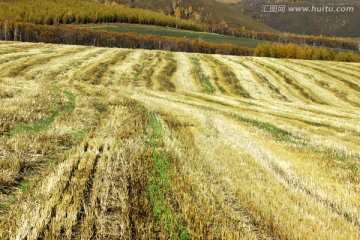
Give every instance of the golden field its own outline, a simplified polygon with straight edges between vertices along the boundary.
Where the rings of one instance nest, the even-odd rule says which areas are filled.
[[[0,239],[287,239],[360,239],[360,63],[348,63],[209,55],[156,51],[10,42],[0,42]]]

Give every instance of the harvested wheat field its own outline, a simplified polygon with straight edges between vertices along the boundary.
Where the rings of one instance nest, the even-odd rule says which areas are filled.
[[[261,239],[360,239],[360,64],[195,54],[155,51],[9,42],[0,42],[0,229],[1,239]]]

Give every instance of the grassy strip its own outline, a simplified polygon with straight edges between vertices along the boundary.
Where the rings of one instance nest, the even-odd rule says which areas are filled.
[[[259,121],[255,119],[246,118],[239,116],[235,115],[234,117],[239,120],[244,122],[249,123],[254,126],[268,132],[276,138],[284,142],[292,143],[296,144],[300,144],[300,142],[296,140],[294,136],[292,136],[292,134],[286,131],[271,124],[264,122]]]
[[[63,91],[59,88],[55,87],[54,90],[55,93],[60,96],[63,93],[66,97],[68,101],[64,106],[61,101],[57,101],[49,111],[50,113],[51,114],[43,118],[39,121],[34,123],[27,123],[29,124],[23,123],[19,124],[16,128],[11,131],[11,132],[5,135],[8,137],[10,137],[28,132],[37,132],[49,129],[51,125],[51,124],[55,119],[61,112],[72,112],[75,108],[75,95],[72,93],[67,91]]]
[[[196,57],[192,57],[192,60],[195,66],[196,77],[197,76],[198,76],[203,88],[203,91],[208,94],[214,94],[215,92],[215,87],[211,84],[210,80],[210,76],[204,74],[201,67],[200,59]]]
[[[101,25],[95,25],[88,27],[97,30],[102,30],[116,32],[130,32],[145,35],[150,34],[152,35],[185,38],[192,40],[200,40],[208,42],[217,43],[230,43],[235,44],[241,46],[246,46],[254,48],[260,43],[264,43],[266,41],[260,40],[228,36],[216,34],[192,31],[188,31],[177,29],[160,27],[152,26],[141,25],[131,24],[115,24],[111,25],[107,24]]]
[[[343,154],[327,154],[331,157],[337,161],[342,163],[349,169],[354,172],[358,172],[359,170],[360,156],[354,157],[350,157]]]
[[[163,139],[162,126],[156,117],[154,113],[150,113],[149,116],[151,131],[148,142],[152,150],[152,156],[154,167],[150,174],[150,179],[148,179],[147,190],[153,210],[153,214],[156,220],[156,230],[159,231],[163,230],[166,236],[172,239],[180,239],[185,240],[190,239],[190,235],[180,221],[176,221],[171,218],[170,207],[166,201],[166,197],[172,194],[171,189],[167,175],[171,168],[170,165],[169,160],[163,151],[158,149],[163,143]]]

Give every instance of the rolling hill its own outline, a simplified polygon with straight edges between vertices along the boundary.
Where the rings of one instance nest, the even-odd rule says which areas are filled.
[[[278,31],[270,27],[243,14],[237,9],[226,5],[215,0],[182,0],[182,3],[180,4],[180,8],[188,8],[191,6],[194,11],[202,7],[203,9],[201,14],[203,22],[210,21],[213,23],[220,23],[223,19],[229,26],[236,27],[241,27],[243,26],[247,29],[254,30],[260,32],[266,32],[279,33]],[[116,0],[116,2],[130,6],[141,8],[145,8],[150,9],[167,14],[172,13],[172,6],[170,0],[139,0],[135,1],[127,0]]]
[[[340,2],[335,0],[322,0],[318,1],[306,0],[299,1],[289,0],[274,1],[264,0],[183,0],[179,8],[188,8],[190,5],[195,10],[203,6],[202,16],[202,20],[209,19],[214,23],[218,23],[224,20],[230,27],[240,27],[244,26],[248,29],[260,32],[272,32],[276,33],[283,32],[312,35],[318,35],[359,38],[360,32],[358,25],[360,18],[359,12],[360,6],[358,0],[344,0]],[[354,12],[336,13],[296,13],[292,12],[278,13],[267,13],[261,12],[264,5],[284,5],[292,7],[301,6],[301,7],[312,6],[318,7],[327,6],[333,6],[337,7],[346,6],[354,7]],[[170,0],[153,1],[137,0],[138,1],[126,0],[117,0],[117,2],[130,6],[150,9],[168,14],[173,12]]]
[[[273,1],[263,0],[253,0],[249,1],[243,0],[236,3],[229,4],[229,7],[236,9],[253,19],[280,31],[300,34],[333,36],[346,37],[351,37],[356,38],[360,37],[360,28],[358,27],[360,22],[360,3],[356,0],[343,0],[339,1],[335,0],[321,0],[317,1],[309,0],[296,1],[290,0]],[[311,12],[289,12],[289,9],[284,13],[270,13],[262,12],[262,5],[270,5],[286,5],[286,7],[320,7],[324,6],[333,7],[353,7],[355,11],[349,12]]]
[[[11,42],[0,42],[0,235],[2,239],[264,239],[358,239],[360,235],[360,127],[360,63],[350,63],[210,55],[157,51]]]

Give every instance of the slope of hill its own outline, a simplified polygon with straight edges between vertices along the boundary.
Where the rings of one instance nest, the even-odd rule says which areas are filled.
[[[246,15],[269,26],[278,30],[293,33],[313,35],[339,36],[344,37],[360,37],[360,30],[359,26],[360,20],[360,2],[357,0],[344,0],[340,1],[334,0],[325,0],[321,1],[305,0],[300,1],[286,0],[275,1],[261,0],[253,0],[251,1],[239,1],[235,4],[229,4],[229,6],[242,12]],[[319,8],[320,11],[323,6],[332,7],[335,9],[338,7],[352,7],[354,11],[346,12],[297,12],[293,11],[291,13],[287,7],[308,7],[312,8],[313,6]],[[276,13],[262,12],[262,7],[265,5],[285,5],[286,9],[285,13]]]
[[[202,8],[201,13],[201,17],[203,22],[211,21],[213,23],[220,23],[223,19],[229,26],[236,27],[241,27],[243,26],[247,29],[254,30],[260,32],[269,32],[278,33],[278,31],[272,28],[241,13],[238,9],[230,7],[225,4],[218,2],[215,0],[183,0],[178,8],[187,8],[191,7],[195,12],[200,8]],[[150,9],[168,14],[173,11],[171,1],[169,0],[139,0],[135,1],[127,0],[115,0],[117,2],[130,6]]]
[[[358,239],[360,235],[360,128],[360,64],[262,58],[176,53],[155,51],[9,42],[0,42],[0,226],[2,239],[338,239]]]

